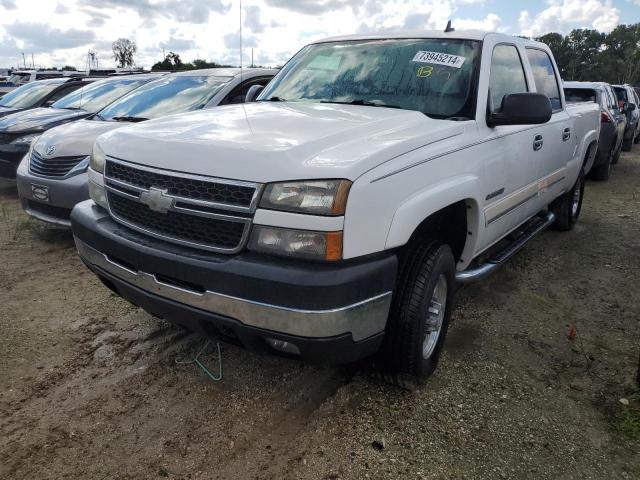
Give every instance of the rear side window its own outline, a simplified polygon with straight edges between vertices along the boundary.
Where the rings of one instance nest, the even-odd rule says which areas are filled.
[[[565,99],[567,103],[594,102],[598,103],[597,99],[597,95],[596,91],[592,89],[574,88],[565,88],[564,91],[565,95]]]
[[[613,87],[615,91],[617,99],[620,102],[628,102],[628,99],[626,89],[623,87]]]
[[[502,100],[506,95],[516,93],[522,93],[528,91],[525,73],[520,56],[516,47],[512,45],[497,45],[493,51],[491,63],[490,82],[490,103],[489,108],[492,113],[499,112],[501,108]]]
[[[532,70],[536,87],[536,91],[545,95],[550,99],[552,110],[556,111],[562,108],[560,92],[556,74],[550,57],[545,51],[532,48],[526,48],[527,54]]]
[[[608,107],[612,109],[616,108],[617,106],[617,101],[616,96],[612,88],[609,86],[607,89],[609,102],[608,100]]]

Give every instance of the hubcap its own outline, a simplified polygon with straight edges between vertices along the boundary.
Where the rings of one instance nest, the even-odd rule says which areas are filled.
[[[448,288],[445,275],[441,274],[438,279],[429,304],[427,315],[425,322],[425,330],[426,332],[422,352],[424,360],[430,358],[434,351],[442,329],[447,301],[447,292]]]
[[[572,211],[572,217],[576,217],[577,216],[580,203],[581,193],[581,181],[577,181],[573,192],[571,209]]]

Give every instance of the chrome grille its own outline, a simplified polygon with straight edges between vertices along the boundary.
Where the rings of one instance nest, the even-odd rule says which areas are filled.
[[[29,167],[30,172],[37,175],[42,176],[59,178],[64,177],[70,173],[72,169],[79,165],[83,160],[88,158],[86,155],[82,156],[57,157],[51,158],[44,158],[35,152],[33,152],[30,158]]]
[[[196,248],[223,253],[236,253],[244,247],[248,235],[260,188],[257,184],[180,173],[147,167],[109,158],[105,167],[105,185],[111,216],[117,221],[133,229],[164,240]],[[200,196],[196,197],[194,192],[198,192]],[[234,194],[242,191],[242,195]]]

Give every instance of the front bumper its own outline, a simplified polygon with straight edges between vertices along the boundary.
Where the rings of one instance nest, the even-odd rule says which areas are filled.
[[[70,214],[72,209],[76,204],[89,199],[88,181],[86,172],[66,178],[52,178],[35,175],[28,170],[28,160],[20,163],[16,175],[17,186],[22,206],[26,213],[33,217],[59,227],[71,228]],[[34,196],[32,186],[47,187],[49,197],[48,201],[44,202]]]
[[[235,255],[225,255],[203,252],[153,239],[123,227],[113,221],[103,210],[88,200],[76,206],[71,217],[75,241],[83,261],[113,290],[126,299],[155,315],[206,334],[217,333],[236,338],[246,347],[255,350],[270,350],[265,339],[282,340],[295,346],[306,361],[334,364],[350,362],[373,354],[379,347],[383,337],[396,275],[397,259],[393,253],[361,261],[352,261],[329,265],[278,259],[246,252]]]
[[[10,144],[0,144],[0,178],[15,179],[18,166],[25,155],[28,153],[29,145],[19,144],[17,145],[9,143]]]

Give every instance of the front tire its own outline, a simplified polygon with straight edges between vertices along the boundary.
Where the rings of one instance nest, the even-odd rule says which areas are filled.
[[[604,164],[592,167],[589,173],[589,177],[594,180],[601,181],[606,181],[609,179],[615,156],[613,148]]]
[[[455,260],[450,247],[436,240],[418,241],[408,252],[402,263],[391,310],[384,342],[379,355],[379,367],[386,381],[406,389],[413,390],[426,381],[436,369],[441,351],[448,328],[455,290]]]
[[[583,199],[585,182],[584,181],[584,174],[582,169],[577,180],[571,190],[567,192],[552,202],[548,209],[555,215],[556,219],[554,225],[555,230],[567,231],[572,230],[580,215]]]

